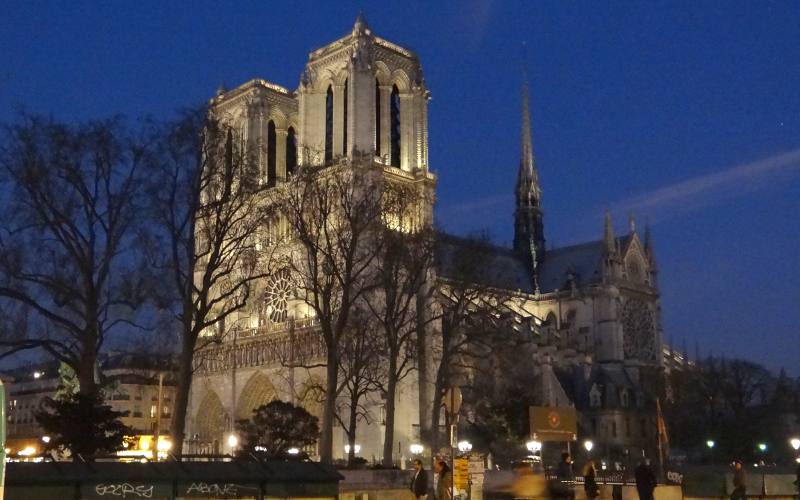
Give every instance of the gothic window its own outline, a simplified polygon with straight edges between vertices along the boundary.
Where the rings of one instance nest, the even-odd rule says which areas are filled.
[[[638,283],[642,283],[646,282],[642,266],[638,258],[633,257],[628,260],[627,265],[627,272],[629,280]]]
[[[399,91],[396,85],[392,87],[390,103],[390,122],[391,132],[390,136],[391,152],[390,165],[396,167],[400,167],[400,152],[401,148],[400,123],[400,98]]]
[[[620,396],[621,404],[622,408],[627,408],[629,405],[629,396],[627,390],[622,389]]]
[[[375,149],[376,155],[381,156],[381,101],[380,84],[376,78],[375,85]]]
[[[629,359],[633,358],[642,361],[656,361],[656,341],[655,328],[653,316],[647,304],[641,300],[635,299],[628,299],[625,304],[621,315],[623,331],[623,347],[625,358]]]
[[[342,135],[343,139],[342,150],[346,156],[348,152],[347,144],[348,142],[348,80],[345,80],[343,94],[343,131]]]
[[[593,408],[599,408],[602,403],[602,396],[601,392],[596,384],[591,387],[590,393],[590,406]]]
[[[332,161],[333,155],[333,128],[334,124],[333,111],[334,108],[333,103],[333,93],[332,88],[329,84],[326,94],[325,109],[325,163],[328,164]]]
[[[297,148],[295,132],[293,127],[289,127],[286,140],[286,175],[289,176],[294,175],[297,164]]]
[[[271,119],[268,123],[267,142],[267,185],[270,187],[274,186],[276,182],[276,131],[274,122]]]
[[[267,319],[271,322],[278,323],[286,321],[288,314],[288,305],[290,300],[294,297],[295,292],[295,288],[289,268],[284,268],[275,273],[267,285],[264,296],[264,304],[263,319]]]

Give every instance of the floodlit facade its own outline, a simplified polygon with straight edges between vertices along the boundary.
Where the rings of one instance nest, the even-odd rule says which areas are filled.
[[[488,247],[484,285],[507,292],[507,308],[533,340],[529,379],[539,387],[543,405],[578,407],[580,435],[594,438],[599,450],[635,456],[644,450],[651,454],[656,439],[655,402],[647,386],[648,376],[659,373],[663,364],[657,271],[651,238],[647,229],[641,237],[633,222],[625,235],[616,235],[608,215],[596,241],[562,248],[546,247],[543,196],[534,155],[527,83],[523,90],[521,158],[517,173],[514,248]],[[382,168],[385,179],[411,186],[426,194],[418,216],[423,225],[432,221],[436,177],[428,163],[428,93],[419,59],[413,52],[377,36],[360,15],[349,34],[311,53],[297,89],[291,90],[258,78],[231,90],[220,89],[212,101],[213,112],[240,130],[242,139],[256,160],[258,183],[268,188],[279,186],[304,166],[341,165],[365,159]],[[260,285],[250,308],[226,319],[230,333],[198,354],[187,416],[187,452],[230,452],[226,437],[235,431],[235,421],[250,418],[253,409],[276,398],[302,405],[319,417],[324,369],[288,368],[279,354],[298,349],[308,358],[323,359],[324,349],[312,310],[293,294],[291,277],[277,273]],[[395,459],[408,457],[410,445],[418,443],[430,413],[432,381],[416,370],[403,380],[399,389],[395,427]],[[382,457],[384,420],[380,396],[370,399],[371,420],[360,424],[358,433],[359,455],[369,460]],[[430,279],[432,287],[455,278],[449,257],[472,242],[442,234],[437,241],[437,262]],[[264,232],[274,241],[287,232],[286,222],[276,218]],[[346,439],[340,427],[334,427],[334,457],[344,457]],[[437,329],[435,322],[425,328]]]

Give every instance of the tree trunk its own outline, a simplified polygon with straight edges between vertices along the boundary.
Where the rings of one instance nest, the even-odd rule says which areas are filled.
[[[335,402],[337,390],[338,366],[336,352],[336,346],[329,346],[327,350],[327,365],[326,369],[327,373],[325,399],[323,410],[319,447],[320,449],[320,460],[325,463],[332,463],[333,459],[333,421],[335,413]]]
[[[353,465],[355,457],[355,452],[356,434],[358,413],[357,398],[353,397],[351,401],[349,419],[348,440],[349,448],[347,460],[348,460],[348,465]]]
[[[78,393],[85,396],[91,396],[97,393],[98,388],[95,378],[95,372],[97,360],[96,341],[96,335],[89,331],[91,329],[87,327],[86,337],[82,343],[82,350],[76,372],[79,384]]]
[[[441,416],[442,396],[438,386],[435,391],[433,404],[431,410],[431,432],[430,443],[432,455],[436,455],[439,449],[440,435],[440,428],[439,424]]]
[[[383,454],[383,465],[390,468],[393,464],[394,425],[395,417],[395,409],[397,378],[397,357],[396,353],[392,353],[389,358],[389,362],[385,408],[385,434]]]
[[[172,450],[172,454],[176,457],[181,457],[185,438],[185,426],[189,395],[191,387],[192,377],[192,368],[194,349],[194,342],[189,338],[191,334],[185,333],[183,336],[183,344],[180,355],[178,370],[178,377],[170,432],[173,445]]]

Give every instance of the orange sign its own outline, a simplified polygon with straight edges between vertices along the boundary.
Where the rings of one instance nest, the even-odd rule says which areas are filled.
[[[574,407],[530,407],[530,427],[532,439],[539,441],[574,441],[577,437],[577,415]]]

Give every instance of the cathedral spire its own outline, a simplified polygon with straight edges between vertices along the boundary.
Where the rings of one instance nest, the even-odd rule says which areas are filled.
[[[368,25],[362,10],[360,11],[357,17],[353,27],[353,34],[360,34],[365,32],[369,29]]]
[[[604,227],[604,251],[606,255],[610,255],[616,252],[616,242],[614,234],[612,220],[610,211],[607,208],[605,212]]]
[[[545,246],[545,240],[543,230],[543,215],[541,207],[541,194],[535,162],[533,150],[531,128],[530,103],[527,74],[523,70],[523,80],[521,110],[521,152],[516,189],[516,198],[514,250],[529,257],[533,272],[534,285],[537,281],[538,266],[544,258]]]
[[[523,81],[521,111],[522,120],[521,135],[521,155],[519,169],[519,183],[528,189],[535,191],[539,195],[538,174],[536,169],[532,141],[532,132],[530,112],[530,105],[529,86],[527,76],[527,71],[523,70]]]

